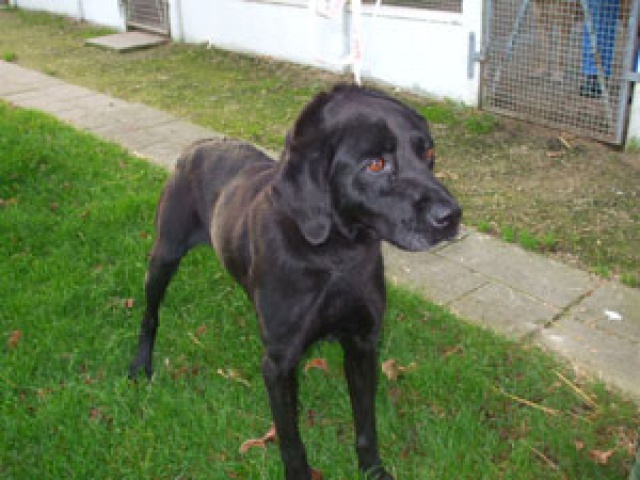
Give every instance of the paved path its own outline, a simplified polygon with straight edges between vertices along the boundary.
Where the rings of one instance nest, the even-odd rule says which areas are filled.
[[[569,360],[578,370],[602,379],[640,402],[640,290],[622,286],[470,230],[459,240],[428,253],[407,253],[385,246],[387,273],[391,280],[409,287],[451,310],[471,322],[480,324],[516,340],[535,343]],[[0,98],[15,105],[41,110],[105,139],[118,143],[158,164],[170,168],[185,145],[197,139],[218,136],[215,132],[189,123],[145,105],[127,102],[8,63],[0,61]]]

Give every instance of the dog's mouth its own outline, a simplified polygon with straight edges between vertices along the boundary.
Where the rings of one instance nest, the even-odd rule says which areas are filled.
[[[457,206],[445,215],[432,212],[426,215],[426,220],[424,224],[419,224],[415,219],[405,220],[399,220],[398,227],[389,241],[398,247],[410,251],[424,251],[432,248],[443,242],[455,239],[458,235],[462,213],[460,208]]]

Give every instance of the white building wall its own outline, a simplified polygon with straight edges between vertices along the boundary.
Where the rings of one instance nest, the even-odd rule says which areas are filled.
[[[79,18],[80,8],[79,0],[12,0],[10,3],[15,6],[26,9],[33,10],[45,11],[53,13],[72,17]]]
[[[11,4],[20,8],[31,10],[45,11],[84,20],[101,25],[111,27],[120,30],[125,30],[125,20],[124,13],[121,8],[119,0],[10,0]]]
[[[126,27],[125,13],[121,6],[119,1],[105,0],[79,0],[82,4],[83,19],[90,22],[114,28],[118,30],[124,31]]]
[[[376,16],[372,6],[364,6],[362,23],[363,41],[363,76],[409,89],[425,92],[438,97],[448,97],[474,106],[477,105],[479,78],[467,79],[467,54],[469,33],[473,32],[480,38],[482,21],[481,1],[465,0],[462,14],[386,6],[383,4]],[[350,18],[348,14],[334,19],[327,19],[316,15],[308,9],[306,0],[172,0],[172,32],[174,37],[190,42],[209,42],[222,48],[272,56],[276,58],[333,69],[339,68],[338,63],[349,50]]]

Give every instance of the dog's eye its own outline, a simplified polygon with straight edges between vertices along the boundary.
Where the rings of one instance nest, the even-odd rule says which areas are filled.
[[[433,168],[435,161],[435,149],[433,148],[428,148],[425,152],[424,157],[428,164],[430,168]]]
[[[383,171],[386,165],[386,160],[382,157],[381,157],[374,159],[370,160],[367,166],[368,170],[375,173]]]

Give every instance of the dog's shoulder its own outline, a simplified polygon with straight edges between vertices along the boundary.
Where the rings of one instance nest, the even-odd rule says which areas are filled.
[[[176,171],[194,171],[206,169],[211,169],[216,164],[221,168],[225,163],[236,168],[244,168],[247,164],[262,163],[272,163],[275,161],[265,153],[248,142],[223,138],[215,139],[205,139],[197,141],[188,146],[181,154],[176,163]]]

